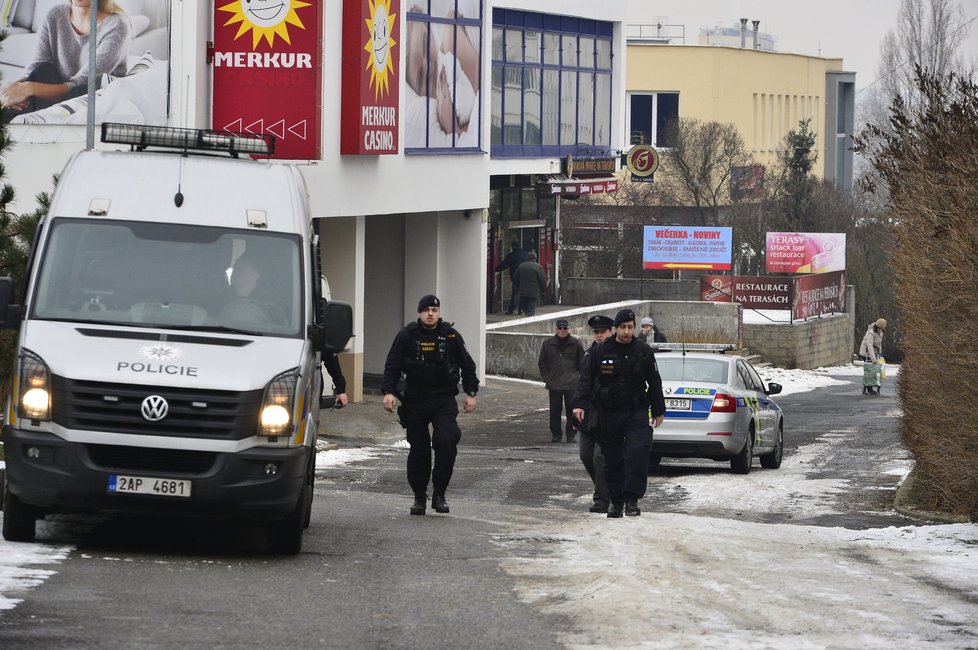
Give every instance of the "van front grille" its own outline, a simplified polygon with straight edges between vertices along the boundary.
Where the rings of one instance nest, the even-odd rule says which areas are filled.
[[[207,390],[72,380],[57,376],[52,376],[53,421],[69,429],[99,431],[112,433],[226,440],[238,440],[250,437],[256,434],[262,390],[242,392]],[[141,411],[143,400],[151,395],[166,399],[168,409],[165,418],[154,422],[144,418]]]
[[[215,452],[134,447],[126,446],[90,444],[86,446],[91,462],[103,469],[108,470],[142,472],[160,472],[199,475],[208,473],[213,466],[217,456]]]

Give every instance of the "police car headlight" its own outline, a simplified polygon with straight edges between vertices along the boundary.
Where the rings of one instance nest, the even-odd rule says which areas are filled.
[[[35,421],[46,421],[51,419],[50,376],[50,371],[42,359],[31,351],[23,349],[20,356],[20,370],[18,388],[18,416]]]
[[[292,414],[299,374],[299,368],[294,368],[278,375],[269,382],[265,389],[259,418],[258,435],[268,437],[287,436],[291,434],[292,424]]]

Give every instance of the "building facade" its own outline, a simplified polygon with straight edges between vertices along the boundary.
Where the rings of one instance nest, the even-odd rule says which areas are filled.
[[[361,396],[364,378],[381,374],[389,346],[399,328],[415,318],[418,297],[433,292],[443,300],[443,316],[462,332],[483,377],[485,365],[485,310],[490,301],[494,242],[516,237],[547,255],[557,209],[547,178],[557,183],[576,177],[566,166],[567,156],[608,157],[620,140],[624,83],[623,0],[614,0],[597,7],[587,0],[392,0],[292,1],[276,16],[252,12],[245,3],[119,0],[134,28],[125,71],[114,81],[101,79],[95,102],[96,121],[133,121],[170,126],[270,132],[304,176],[322,244],[323,262],[332,298],[354,304],[354,340],[341,358],[354,400]],[[18,199],[11,210],[24,213],[34,210],[33,196],[52,190],[51,180],[72,153],[86,146],[85,118],[77,103],[66,102],[15,120],[8,127],[15,146],[4,161]],[[36,28],[35,0],[21,0],[12,23],[26,53]],[[295,52],[301,41],[310,43],[308,51]],[[9,81],[16,65],[3,71]]]

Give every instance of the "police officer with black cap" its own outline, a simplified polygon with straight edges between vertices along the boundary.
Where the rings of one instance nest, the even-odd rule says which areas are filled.
[[[461,432],[456,421],[458,410],[456,399],[460,378],[466,395],[463,404],[465,413],[474,411],[479,384],[475,363],[466,349],[461,335],[440,317],[440,301],[435,295],[426,295],[418,302],[418,321],[404,327],[395,338],[386,360],[382,388],[384,409],[394,413],[399,398],[403,405],[398,409],[410,448],[407,463],[408,480],[416,498],[410,509],[411,515],[425,515],[428,483],[432,482],[432,507],[438,513],[449,513],[449,507],[445,499],[445,493],[452,475]],[[406,376],[406,387],[403,395],[398,393],[397,386],[402,373]],[[434,449],[434,468],[430,458]]]
[[[597,444],[597,436],[598,424],[597,412],[592,410],[580,425],[578,429],[579,451],[580,458],[594,485],[593,501],[589,511],[597,513],[607,513],[609,505],[609,500],[604,472],[596,473],[596,465],[603,467],[603,457]],[[599,344],[609,337],[613,322],[610,317],[602,315],[594,315],[587,322],[592,331],[593,341],[590,347],[585,353],[581,363],[582,370],[589,363],[589,359]]]
[[[647,472],[652,439],[652,428],[649,424],[650,412],[656,428],[662,423],[665,411],[662,383],[651,348],[637,340],[634,335],[636,322],[633,310],[623,308],[614,318],[615,335],[601,343],[588,355],[574,398],[574,416],[584,423],[588,412],[595,408],[598,412],[597,442],[604,457],[604,473],[610,501],[607,516],[613,518],[628,516],[641,515],[637,501],[644,497],[647,485]],[[600,474],[603,467],[598,466],[595,473]]]

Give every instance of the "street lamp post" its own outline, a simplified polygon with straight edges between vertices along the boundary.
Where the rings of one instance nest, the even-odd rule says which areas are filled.
[[[98,0],[93,0],[90,4],[90,18],[89,51],[87,98],[86,149],[90,150],[94,148],[95,106],[96,64],[96,41]]]

